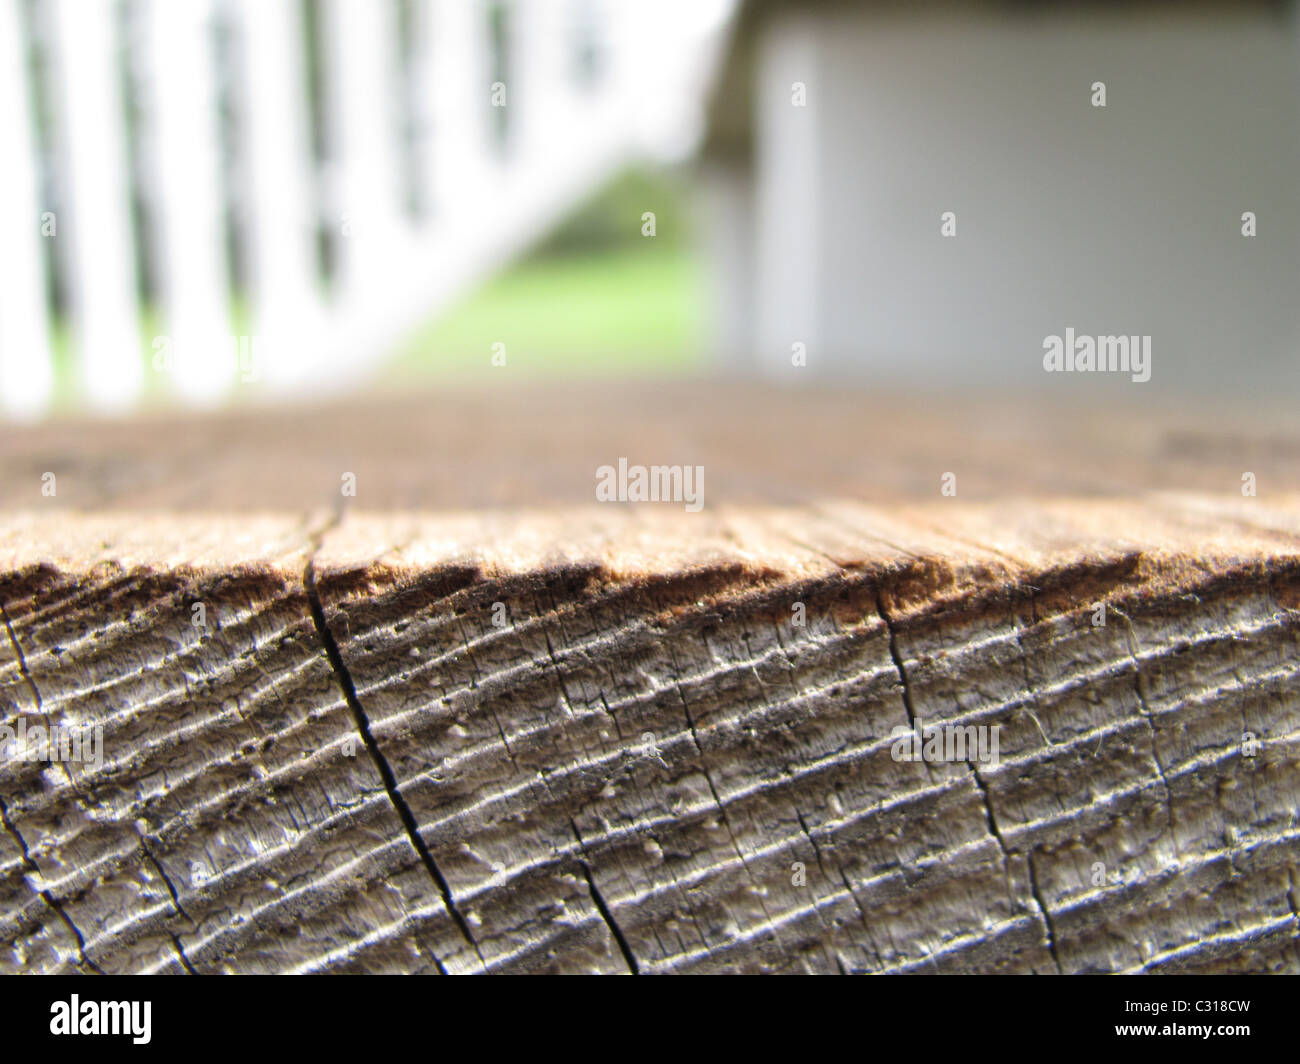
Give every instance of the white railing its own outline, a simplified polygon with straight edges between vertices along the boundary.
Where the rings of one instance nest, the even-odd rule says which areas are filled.
[[[0,0],[0,405],[9,416],[41,416],[56,398],[102,411],[130,411],[146,393],[195,404],[220,403],[240,387],[295,395],[343,385],[373,366],[400,336],[542,233],[563,211],[629,161],[643,145],[631,116],[656,89],[644,82],[647,62],[633,56],[639,19],[653,18],[653,5],[628,0]],[[217,51],[218,30],[233,47]]]

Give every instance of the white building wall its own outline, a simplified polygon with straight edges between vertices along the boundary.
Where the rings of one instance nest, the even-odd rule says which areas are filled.
[[[1145,388],[1241,389],[1300,379],[1300,37],[1293,24],[1255,9],[1133,12],[1095,9],[1027,15],[947,11],[923,16],[844,11],[797,17],[797,33],[776,19],[765,28],[757,75],[757,349],[766,370],[789,375],[791,342],[809,340],[809,370],[968,385],[1057,387],[1080,376],[1043,373],[1043,337],[1063,333],[1152,335],[1153,374]],[[791,106],[792,80],[809,83],[808,114]],[[1258,236],[1241,236],[1241,213],[1257,212]],[[957,236],[940,236],[941,213],[956,212]],[[1107,107],[1092,106],[1092,84],[1106,84]]]

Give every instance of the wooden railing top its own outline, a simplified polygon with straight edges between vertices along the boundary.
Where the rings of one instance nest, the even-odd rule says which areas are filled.
[[[283,552],[295,554],[324,531],[340,561],[380,558],[417,566],[465,556],[513,569],[562,558],[661,568],[722,556],[793,567],[853,564],[908,555],[1020,559],[1162,550],[1209,558],[1293,553],[1300,541],[1299,434],[1281,405],[1140,407],[1112,401],[906,395],[699,380],[459,388],[410,396],[377,396],[308,407],[247,409],[203,416],[164,414],[126,422],[79,420],[0,430],[0,497],[5,498],[3,548],[10,566],[116,553],[146,563],[271,562]],[[629,466],[699,468],[698,501],[597,501],[601,466],[616,493],[620,458]]]

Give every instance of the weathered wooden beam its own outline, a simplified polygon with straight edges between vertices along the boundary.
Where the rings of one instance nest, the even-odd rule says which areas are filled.
[[[16,742],[0,768],[0,971],[1298,971],[1300,500],[1293,473],[1300,440],[1279,411],[1159,412],[981,400],[909,402],[853,394],[646,384],[635,389],[460,391],[449,397],[131,423],[62,424],[0,433],[1,723],[37,749],[41,728],[84,729],[99,757],[26,760]],[[704,506],[595,502],[597,467],[628,463],[703,465]],[[956,724],[976,746],[905,761],[903,736]],[[1242,496],[1242,473],[1255,473],[1258,495]]]

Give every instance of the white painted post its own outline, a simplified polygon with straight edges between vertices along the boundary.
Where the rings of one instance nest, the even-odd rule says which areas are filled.
[[[172,346],[174,387],[180,396],[197,404],[220,400],[234,379],[235,357],[232,341],[222,222],[218,123],[211,0],[151,3],[148,7],[151,114],[156,116],[154,154],[157,161],[160,224],[161,284],[166,323]]]
[[[657,23],[654,10],[648,10],[643,2],[608,3],[603,1],[599,8],[604,24],[606,55],[608,66],[606,83],[611,93],[625,97],[645,76],[641,68],[648,60],[639,44],[654,30]],[[657,35],[662,39],[663,33]]]
[[[5,146],[6,161],[0,168],[0,403],[7,414],[28,419],[42,412],[48,403],[52,387],[52,368],[41,250],[41,206],[38,201],[35,136],[30,120],[31,110],[17,0],[0,0],[0,143]]]
[[[430,202],[435,223],[463,224],[466,215],[479,212],[494,193],[496,174],[491,144],[490,105],[491,85],[486,10],[480,0],[434,0],[430,24],[434,102],[431,175],[434,186]],[[507,85],[507,106],[511,99]]]
[[[311,177],[303,32],[298,0],[239,0],[240,32],[246,64],[245,116],[250,175],[251,298],[254,333],[250,371],[240,376],[267,380],[272,387],[291,387],[308,378],[320,341],[323,302],[316,276],[314,194]]]
[[[136,399],[143,381],[143,354],[139,339],[125,155],[124,113],[114,57],[113,0],[53,0],[62,106],[64,163],[68,179],[68,219],[60,219],[61,233],[72,241],[70,286],[83,393],[92,405],[107,410],[120,410]]]
[[[514,97],[510,102],[515,114],[517,142],[524,157],[546,156],[582,134],[575,122],[574,106],[577,100],[574,72],[574,42],[570,0],[533,0],[514,8],[511,36],[517,71]]]
[[[825,103],[819,96],[816,74],[820,67],[818,22],[796,14],[762,37],[758,50],[759,88],[756,157],[756,344],[763,371],[779,375],[791,371],[793,343],[802,343],[810,365],[819,356],[821,268],[821,175],[820,116]],[[801,104],[795,93],[796,82],[807,89]]]
[[[345,314],[380,299],[395,277],[401,277],[408,248],[401,225],[402,190],[398,146],[398,130],[395,10],[391,4],[377,4],[370,0],[328,0],[326,25],[327,69],[331,82],[331,99],[336,119],[337,208],[340,239],[338,298],[340,310]],[[349,352],[347,357],[362,357],[364,352]]]

